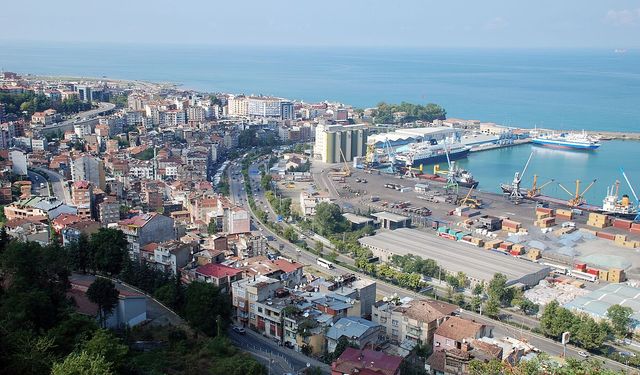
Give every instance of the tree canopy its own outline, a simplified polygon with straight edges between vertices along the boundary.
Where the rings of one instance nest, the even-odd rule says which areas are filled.
[[[446,112],[444,108],[434,103],[429,103],[425,105],[414,104],[405,102],[401,102],[400,104],[389,104],[382,102],[378,104],[374,119],[376,123],[401,123],[419,120],[430,122],[438,119],[442,120],[446,119]]]
[[[339,206],[333,203],[321,202],[316,207],[316,214],[313,221],[316,229],[323,235],[328,235],[341,232],[346,229],[346,220],[343,216]]]
[[[100,321],[104,327],[106,320],[118,303],[118,298],[119,294],[112,281],[104,278],[97,278],[89,287],[86,293],[88,299],[98,306]]]

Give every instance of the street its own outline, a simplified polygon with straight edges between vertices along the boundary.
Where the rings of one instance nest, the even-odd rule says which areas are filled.
[[[49,186],[49,182],[41,175],[30,170],[28,170],[28,176],[32,184],[32,194],[45,197],[50,195]]]
[[[60,200],[67,204],[71,204],[71,199],[69,189],[67,188],[67,184],[64,177],[58,173],[45,168],[33,167],[34,170],[40,173],[48,175],[49,182],[52,186],[53,190],[53,194]]]

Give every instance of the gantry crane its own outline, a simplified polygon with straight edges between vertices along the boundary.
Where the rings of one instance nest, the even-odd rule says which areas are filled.
[[[533,175],[533,182],[532,187],[528,190],[527,191],[527,197],[529,198],[533,198],[538,196],[541,194],[541,190],[548,185],[553,182],[554,182],[554,179],[552,179],[543,184],[539,186],[537,184],[537,175]]]
[[[594,179],[588,187],[584,191],[580,192],[580,187],[581,181],[576,179],[575,193],[572,193],[561,184],[557,184],[572,197],[568,202],[570,206],[575,207],[579,206],[586,203],[584,196],[594,184],[597,181]]]

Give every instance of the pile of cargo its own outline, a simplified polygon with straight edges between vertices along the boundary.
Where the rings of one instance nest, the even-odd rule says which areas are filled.
[[[555,213],[553,209],[546,208],[542,207],[538,207],[536,210],[536,220],[534,223],[535,226],[542,228],[548,228],[556,225],[555,218]]]
[[[568,209],[556,209],[555,214],[555,216],[557,220],[570,221],[574,219],[574,214],[572,210]]]
[[[636,223],[630,220],[620,219],[622,218],[617,218],[613,220],[613,226],[614,228],[626,230],[634,234],[640,234],[640,223]]]
[[[485,242],[484,247],[485,249],[489,250],[498,249],[499,247],[503,242],[503,240],[498,239],[494,239],[496,240],[493,240]]]
[[[454,210],[454,214],[461,217],[466,218],[474,217],[475,216],[480,215],[480,211],[476,210],[472,210],[469,206],[459,206]]]
[[[536,261],[541,258],[541,250],[536,248],[530,248],[526,253],[526,258],[532,261]]]
[[[507,219],[503,219],[502,222],[502,229],[508,232],[515,233],[516,233],[520,232],[522,228],[522,224],[518,222],[511,220]]]
[[[597,213],[590,213],[588,218],[587,225],[598,228],[602,229],[611,226],[612,222],[610,217],[606,215]]]
[[[616,234],[614,240],[615,244],[620,246],[622,247],[634,249],[640,247],[640,241],[629,240],[627,236],[628,235],[620,234]]]
[[[589,293],[589,290],[583,289],[579,286],[570,282],[571,279],[566,278],[562,280],[554,279],[550,282],[544,280],[532,288],[524,292],[524,297],[533,302],[542,306],[545,306],[552,301],[556,301],[560,304],[563,305],[573,300],[578,297],[583,296]]]
[[[617,268],[612,268],[608,270],[601,269],[595,268],[588,268],[586,263],[576,263],[574,272],[572,270],[572,275],[574,275],[578,272],[594,275],[597,279],[614,283],[625,282],[626,278],[624,270]]]
[[[475,237],[468,235],[467,235],[462,238],[461,242],[463,242],[479,247],[483,247],[484,245],[485,244],[483,239]]]

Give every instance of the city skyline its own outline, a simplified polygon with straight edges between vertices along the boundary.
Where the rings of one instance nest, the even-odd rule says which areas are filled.
[[[241,6],[232,3],[212,4],[201,1],[190,2],[188,6],[176,7],[174,3],[163,0],[151,3],[114,1],[107,6],[101,3],[81,2],[73,0],[63,4],[38,1],[26,3],[7,3],[0,17],[0,22],[5,26],[0,41],[41,41],[61,43],[91,42],[100,43],[198,44],[252,46],[345,46],[410,47],[581,48],[640,48],[640,2],[627,0],[594,2],[573,1],[555,2],[547,0],[530,4],[495,1],[471,4],[406,1],[398,8],[379,1],[367,2],[358,0],[345,3],[332,0],[322,3],[322,7],[291,1],[272,3],[248,1]],[[106,22],[103,27],[83,27],[84,22],[90,22],[92,15],[98,15]],[[44,24],[48,25],[46,33],[41,30]]]

